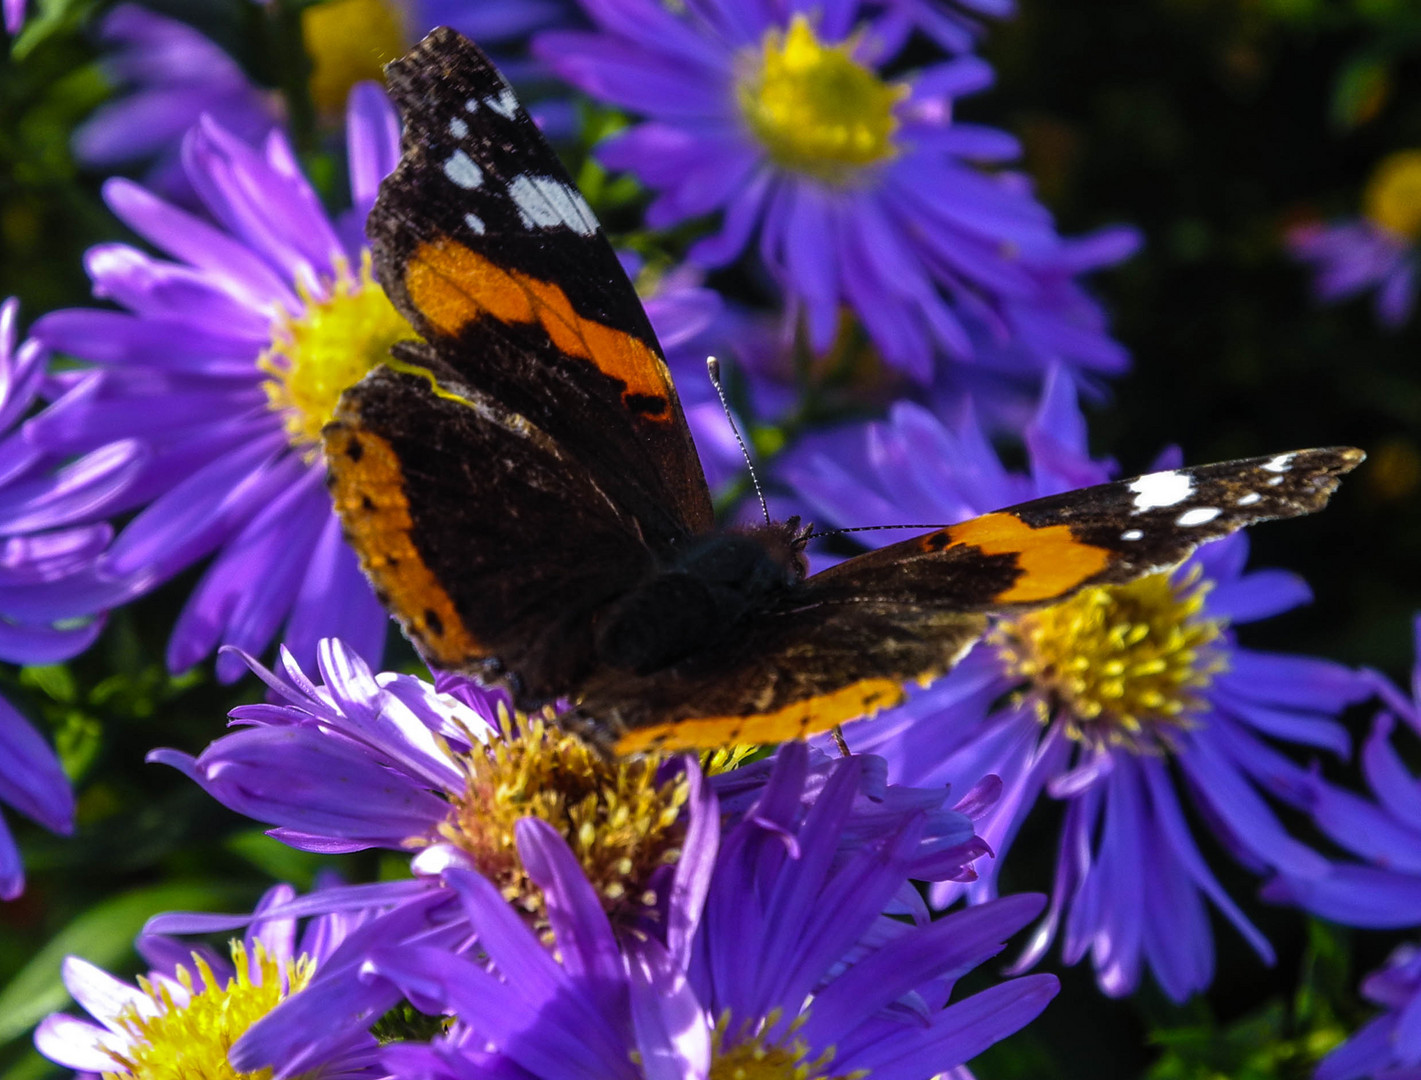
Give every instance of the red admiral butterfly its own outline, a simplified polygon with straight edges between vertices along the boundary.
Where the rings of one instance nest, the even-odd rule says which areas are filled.
[[[403,160],[384,185],[368,224],[379,280],[424,341],[397,344],[391,359],[345,393],[324,437],[331,490],[345,529],[382,599],[432,665],[507,687],[521,709],[567,699],[570,721],[618,753],[798,738],[899,702],[905,683],[942,676],[981,634],[990,615],[1050,604],[1088,586],[1122,583],[1181,561],[1199,544],[1256,521],[1316,511],[1363,454],[1348,448],[1309,450],[1149,475],[1041,499],[929,532],[807,576],[804,531],[794,521],[738,530],[716,530],[708,490],[675,389],[641,305],[587,204],[495,68],[475,46],[447,29],[436,31],[387,71],[406,124]]]

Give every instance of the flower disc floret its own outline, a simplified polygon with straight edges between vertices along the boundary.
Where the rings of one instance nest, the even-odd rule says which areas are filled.
[[[471,855],[480,871],[498,886],[504,897],[540,925],[545,915],[542,892],[531,884],[516,844],[515,825],[528,816],[547,822],[564,837],[609,914],[632,916],[652,911],[659,901],[653,882],[659,869],[676,863],[685,831],[682,813],[690,790],[684,771],[663,776],[664,759],[654,756],[610,761],[577,735],[558,729],[540,716],[507,716],[502,715],[503,738],[476,745],[458,760],[468,779],[465,794],[454,798],[451,814],[439,830],[443,837]]]
[[[1177,583],[1169,573],[1154,573],[1130,584],[1087,589],[1065,602],[1000,625],[990,634],[1009,670],[1030,683],[1029,695],[1043,723],[1060,714],[1070,736],[1084,742],[1147,749],[1167,749],[1173,731],[1182,727],[1207,704],[1199,694],[1224,666],[1223,654],[1211,647],[1222,635],[1224,622],[1202,616],[1208,584],[1199,582],[1198,567]]]
[[[742,1023],[736,1033],[731,1032],[732,1019],[729,1009],[721,1013],[711,1034],[712,1059],[708,1075],[710,1080],[858,1080],[869,1075],[869,1070],[858,1070],[841,1077],[832,1077],[828,1069],[836,1053],[832,1045],[811,1059],[809,1046],[797,1033],[808,1019],[808,1012],[798,1015],[786,1031],[779,1031],[783,1011],[776,1009],[761,1023]]]
[[[321,112],[329,116],[338,116],[352,87],[363,81],[383,82],[383,66],[400,56],[410,44],[409,14],[402,5],[385,0],[328,0],[306,7],[301,12],[302,38],[311,60],[309,87],[312,99]]]
[[[1421,237],[1421,150],[1408,150],[1391,154],[1381,162],[1370,179],[1363,198],[1365,216],[1378,226],[1399,237],[1412,242]]]
[[[114,1021],[130,1040],[125,1050],[109,1050],[119,1068],[103,1074],[109,1080],[234,1080],[239,1077],[269,1078],[271,1070],[240,1074],[228,1061],[228,1050],[241,1035],[287,997],[305,987],[314,972],[316,963],[304,954],[284,963],[257,943],[250,961],[244,943],[235,940],[230,947],[235,976],[221,983],[201,954],[193,953],[193,965],[202,984],[198,988],[193,972],[183,965],[176,968],[176,978],[185,993],[179,993],[170,984],[141,977],[137,981],[147,1000],[128,1004]]]
[[[893,136],[898,126],[893,107],[907,97],[908,87],[884,82],[869,68],[853,59],[853,42],[830,45],[820,41],[806,16],[797,14],[786,32],[775,26],[766,31],[760,50],[747,50],[744,73],[737,84],[737,100],[749,128],[764,145],[773,161],[785,168],[835,183],[845,182],[864,167],[895,155]]]
[[[371,255],[368,249],[362,252],[359,276],[353,276],[345,260],[338,261],[335,276],[321,296],[298,284],[304,309],[298,314],[283,311],[273,325],[271,343],[257,363],[270,377],[263,385],[270,406],[281,413],[291,445],[313,459],[319,451],[321,429],[330,421],[342,392],[387,358],[392,344],[416,336],[410,324],[398,312],[372,277]]]

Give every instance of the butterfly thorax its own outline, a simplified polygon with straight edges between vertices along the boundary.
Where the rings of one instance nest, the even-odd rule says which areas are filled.
[[[598,619],[594,642],[598,659],[611,667],[641,675],[663,670],[732,636],[739,622],[803,580],[806,573],[803,533],[796,519],[744,531],[720,532],[694,537],[677,546],[651,573],[609,607]]]

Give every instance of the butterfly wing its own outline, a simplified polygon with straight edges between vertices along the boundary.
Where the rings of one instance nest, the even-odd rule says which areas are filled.
[[[347,391],[324,436],[329,482],[348,536],[387,606],[431,664],[511,685],[519,702],[530,705],[568,691],[587,660],[583,647],[595,609],[643,575],[656,552],[712,525],[710,497],[671,378],[637,296],[595,219],[552,151],[492,64],[477,48],[450,30],[437,30],[389,70],[391,92],[405,119],[403,159],[385,183],[368,222],[377,276],[394,303],[425,340],[396,346],[396,356]]]
[[[752,620],[716,655],[640,680],[634,689],[609,676],[589,687],[579,709],[609,730],[617,752],[717,745],[733,741],[772,742],[811,734],[900,702],[905,682],[929,682],[950,669],[995,613],[1012,614],[1058,602],[1089,586],[1121,584],[1180,563],[1200,544],[1259,521],[1309,513],[1323,507],[1342,475],[1363,460],[1359,450],[1333,447],[1158,473],[1073,491],[1000,510],[851,559],[812,577]]]
[[[448,28],[435,31],[387,70],[390,91],[405,118],[402,161],[384,184],[368,224],[379,279],[397,307],[459,376],[536,424],[608,483],[612,495],[637,519],[652,544],[711,528],[712,512],[707,486],[673,382],[639,300],[591,211],[542,135],[487,57],[467,40]]]

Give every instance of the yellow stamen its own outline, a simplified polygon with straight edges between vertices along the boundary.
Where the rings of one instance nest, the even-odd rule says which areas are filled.
[[[271,407],[282,413],[291,444],[313,458],[319,451],[321,430],[331,418],[341,393],[389,356],[390,345],[417,336],[406,320],[398,313],[372,276],[369,252],[363,254],[359,279],[354,279],[345,265],[341,265],[324,298],[314,297],[306,288],[298,286],[305,310],[299,315],[284,314],[274,324],[269,345],[257,362],[271,377],[263,384]]]
[[[453,800],[450,817],[439,829],[443,837],[471,854],[482,873],[539,928],[544,924],[543,898],[527,877],[517,853],[513,827],[523,817],[535,817],[549,823],[563,835],[612,917],[644,914],[657,904],[655,872],[678,861],[685,828],[682,811],[690,792],[684,772],[659,783],[657,777],[665,759],[652,754],[629,760],[610,760],[576,735],[549,724],[542,716],[500,716],[503,734],[459,759],[467,778],[466,794]]]
[[[301,14],[303,41],[312,65],[309,86],[312,99],[319,111],[327,118],[338,118],[345,108],[349,90],[359,81],[373,81],[384,84],[383,66],[404,53],[411,42],[403,5],[392,0],[326,0],[303,9]]]
[[[741,60],[745,72],[737,82],[738,103],[752,132],[766,147],[772,160],[785,168],[838,184],[847,182],[865,167],[895,155],[893,136],[898,124],[893,107],[909,94],[906,86],[886,83],[852,57],[853,42],[826,45],[819,40],[807,17],[796,15],[785,33],[777,28],[766,33],[760,55],[751,50]]]
[[[230,945],[236,975],[221,985],[204,959],[193,953],[194,966],[202,982],[199,989],[189,969],[180,965],[175,978],[189,994],[186,1003],[177,1002],[171,987],[139,977],[138,984],[155,1008],[146,1016],[133,1006],[126,1007],[114,1021],[131,1042],[125,1051],[109,1050],[118,1068],[102,1075],[109,1080],[268,1080],[273,1070],[239,1074],[228,1062],[228,1052],[237,1039],[285,998],[305,987],[316,969],[314,960],[304,955],[283,964],[257,943],[255,957],[249,960],[244,944],[238,941]]]
[[[1375,224],[1407,241],[1415,241],[1421,237],[1421,150],[1409,150],[1391,154],[1382,161],[1373,173],[1364,194],[1364,213]]]
[[[1118,745],[1149,752],[1168,749],[1173,731],[1187,727],[1204,703],[1198,694],[1225,665],[1213,643],[1223,634],[1223,620],[1200,617],[1209,583],[1199,583],[1197,570],[1176,584],[1168,573],[1154,573],[1130,584],[1087,589],[1065,602],[1001,624],[989,636],[1013,674],[1027,681],[1026,691],[1044,721],[1058,719],[1072,737],[1097,745]]]
[[[867,1070],[858,1070],[832,1078],[828,1070],[837,1051],[833,1046],[826,1048],[814,1059],[809,1059],[810,1048],[797,1033],[808,1018],[808,1012],[800,1013],[783,1033],[772,1037],[767,1034],[778,1025],[784,1014],[776,1009],[761,1022],[747,1021],[732,1033],[729,1010],[720,1016],[712,1032],[712,1060],[708,1080],[860,1080],[869,1075]]]

